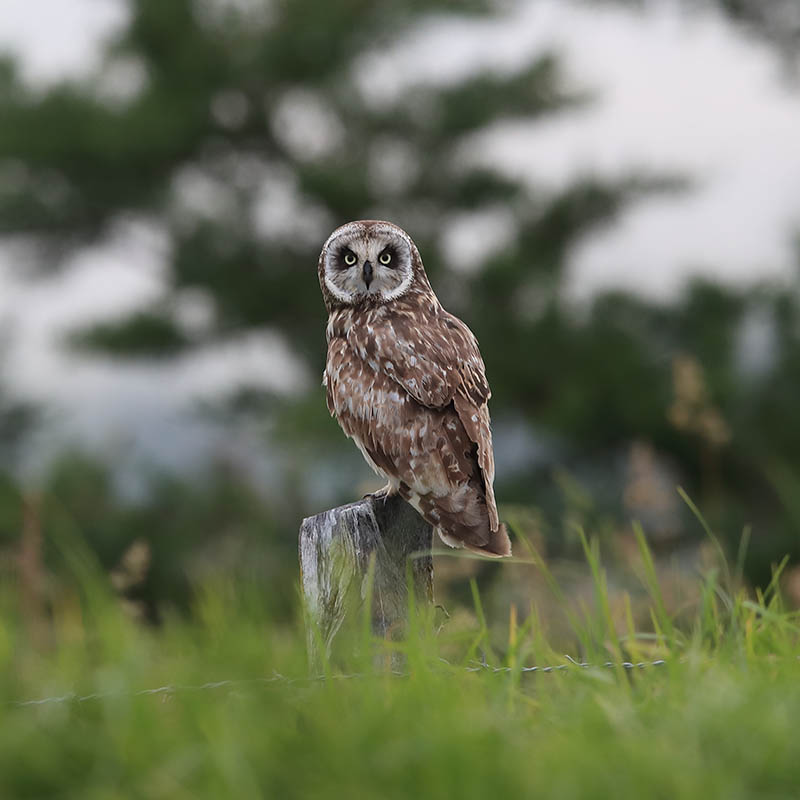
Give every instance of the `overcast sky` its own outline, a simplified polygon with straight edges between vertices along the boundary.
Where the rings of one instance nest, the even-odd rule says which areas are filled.
[[[769,46],[743,34],[712,13],[684,17],[669,0],[649,3],[646,14],[613,6],[594,7],[561,0],[529,0],[506,17],[489,23],[435,20],[393,49],[368,59],[371,83],[391,93],[414,81],[450,81],[484,65],[511,70],[534,52],[556,48],[575,88],[596,90],[598,100],[583,110],[543,121],[501,124],[481,138],[475,157],[554,189],[580,174],[620,177],[636,167],[686,174],[696,182],[690,193],[639,202],[612,227],[588,237],[572,252],[568,286],[571,296],[583,299],[599,288],[620,285],[659,299],[675,298],[688,275],[699,270],[725,280],[786,279],[797,265],[790,247],[791,236],[800,226],[800,88],[781,85],[777,55]],[[69,324],[90,314],[104,317],[158,296],[165,247],[158,232],[139,221],[122,227],[117,241],[79,257],[77,267],[55,283],[33,286],[13,285],[7,271],[15,252],[1,252],[0,320],[15,331],[4,368],[19,392],[60,407],[78,437],[99,439],[130,428],[130,407],[139,408],[140,427],[159,442],[164,434],[150,420],[174,415],[187,398],[260,374],[265,384],[298,387],[312,378],[297,370],[279,341],[255,334],[231,345],[187,358],[175,368],[80,361],[55,349],[52,343]],[[97,63],[99,44],[126,22],[126,4],[113,0],[2,0],[0,47],[20,57],[25,80],[37,85],[88,73]]]
[[[529,122],[500,124],[485,137],[485,161],[514,175],[526,174],[539,186],[561,187],[580,174],[623,176],[633,167],[684,174],[695,182],[692,192],[638,203],[617,225],[585,240],[571,256],[571,293],[582,297],[600,288],[619,285],[658,299],[674,299],[689,274],[701,271],[724,280],[740,281],[789,274],[796,257],[789,244],[800,222],[800,87],[782,85],[778,55],[769,45],[746,35],[714,12],[686,14],[671,0],[648,3],[646,13],[606,4],[599,7],[558,0],[530,0],[510,16],[487,25],[476,21],[433,24],[409,48],[402,46],[370,63],[370,83],[384,92],[435,74],[442,81],[452,80],[472,65],[511,69],[530,53],[553,48],[562,55],[568,76],[576,88],[596,91],[597,101],[582,111]]]

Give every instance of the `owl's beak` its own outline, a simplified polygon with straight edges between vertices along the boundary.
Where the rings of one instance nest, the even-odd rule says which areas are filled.
[[[365,284],[368,290],[373,278],[373,269],[372,265],[370,261],[365,261],[363,267],[363,279]]]

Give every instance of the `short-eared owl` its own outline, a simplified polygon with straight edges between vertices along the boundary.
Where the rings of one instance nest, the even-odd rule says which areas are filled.
[[[400,494],[431,524],[447,544],[498,557],[512,554],[506,527],[499,522],[493,489],[494,461],[487,400],[491,396],[476,338],[462,321],[445,311],[431,288],[415,243],[401,228],[384,221],[355,221],[336,229],[323,246],[318,267],[320,284],[329,315],[327,330],[328,352],[324,378],[328,407],[348,437],[353,439],[372,468],[389,481],[383,492]]]

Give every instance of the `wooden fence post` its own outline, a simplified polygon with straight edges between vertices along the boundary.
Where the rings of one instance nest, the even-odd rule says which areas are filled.
[[[309,652],[312,662],[318,662],[318,644],[320,640],[329,655],[332,643],[344,620],[365,604],[370,583],[372,587],[371,608],[373,634],[383,638],[395,638],[401,634],[407,621],[409,605],[407,575],[408,568],[418,604],[433,604],[432,528],[399,495],[387,499],[367,497],[357,502],[329,510],[303,520],[300,530],[299,549],[303,593],[311,624],[308,631]],[[317,626],[318,638],[311,626]]]

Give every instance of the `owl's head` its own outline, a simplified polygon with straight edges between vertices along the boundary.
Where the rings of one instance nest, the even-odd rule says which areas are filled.
[[[420,284],[430,290],[418,251],[411,238],[398,226],[384,221],[362,220],[348,223],[336,229],[330,236],[323,247],[319,263],[319,276],[323,294],[329,306],[388,302],[400,298],[414,286]]]

